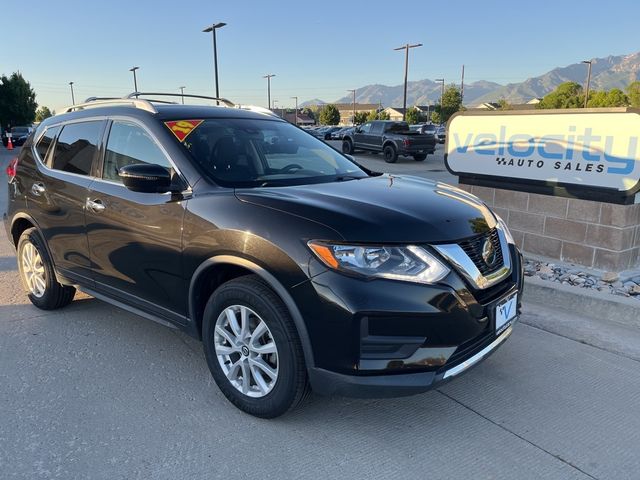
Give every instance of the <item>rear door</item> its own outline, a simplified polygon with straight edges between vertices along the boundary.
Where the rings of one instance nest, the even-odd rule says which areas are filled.
[[[382,139],[384,126],[387,125],[383,122],[373,122],[372,129],[370,135],[370,144],[372,149],[378,150],[382,150]]]
[[[155,137],[142,123],[129,119],[114,119],[110,125],[100,172],[88,195],[87,220],[87,230],[96,289],[102,293],[176,322],[183,323],[186,314],[185,283],[182,277],[182,225],[186,203],[182,196],[177,196],[170,194],[132,192],[123,185],[118,175],[118,169],[129,164],[146,163],[160,165],[170,170],[176,171],[167,154]]]
[[[105,124],[103,119],[79,121],[48,129],[36,144],[36,153],[41,162],[37,162],[36,172],[26,186],[28,207],[37,222],[48,245],[58,272],[71,280],[87,285],[91,285],[91,269],[85,223],[85,204],[89,185],[93,182],[93,173],[98,157],[98,144],[103,132]],[[51,145],[56,134],[58,139]]]

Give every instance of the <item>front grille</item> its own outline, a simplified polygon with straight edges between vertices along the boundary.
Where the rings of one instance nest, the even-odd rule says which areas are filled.
[[[504,262],[503,256],[497,229],[493,227],[490,231],[459,243],[459,245],[473,262],[480,272],[485,276],[494,272],[501,268]],[[494,261],[489,266],[483,258],[483,247],[487,239],[489,239],[495,251]]]

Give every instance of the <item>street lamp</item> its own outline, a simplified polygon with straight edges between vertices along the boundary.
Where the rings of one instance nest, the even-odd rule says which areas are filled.
[[[181,90],[181,96],[182,104],[184,104],[184,89],[186,88],[185,86],[182,86],[178,88]]]
[[[137,82],[136,71],[141,67],[135,66],[133,67],[132,68],[128,70],[132,72],[133,72],[134,86],[134,92],[138,92]]]
[[[441,79],[435,79],[434,81],[437,83],[441,83],[441,87],[440,106],[440,122],[442,125],[443,111],[443,101],[444,91],[445,79],[443,78]]]
[[[214,70],[215,90],[215,94],[216,98],[220,98],[219,91],[218,75],[217,52],[216,33],[216,29],[224,27],[227,23],[220,22],[212,25],[202,30],[205,33],[212,32],[213,44]],[[219,104],[218,102],[215,103]]]
[[[73,86],[74,82],[72,81],[70,82],[69,83],[71,91],[72,101],[72,105],[75,105],[74,93]]]
[[[356,89],[349,89],[346,91],[351,92],[352,92],[353,96],[353,110],[352,125],[355,126],[355,122],[356,110],[355,106],[356,102]]]
[[[298,125],[298,97],[296,96],[294,96],[290,98],[293,99],[295,99],[295,125]]]
[[[268,108],[270,109],[272,108],[271,101],[270,90],[270,86],[271,78],[277,75],[273,74],[267,74],[262,77],[262,78],[266,78],[268,81]]]
[[[584,104],[584,108],[587,108],[589,92],[590,88],[590,84],[592,65],[592,61],[582,61],[583,64],[588,64],[588,72],[586,86],[586,92]]]
[[[404,46],[393,49],[397,51],[405,49],[405,66],[404,85],[404,89],[403,112],[403,122],[406,118],[406,112],[407,90],[408,69],[409,51],[410,49],[422,46],[422,44],[414,44],[412,45],[407,43]]]

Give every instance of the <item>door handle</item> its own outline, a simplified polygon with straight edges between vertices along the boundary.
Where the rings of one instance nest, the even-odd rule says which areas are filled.
[[[106,207],[102,202],[102,201],[98,199],[94,200],[87,199],[86,204],[87,209],[88,209],[95,213],[100,213],[104,211]]]
[[[34,196],[40,196],[44,194],[46,190],[46,189],[43,183],[37,182],[39,183],[34,183],[32,186],[31,191]]]

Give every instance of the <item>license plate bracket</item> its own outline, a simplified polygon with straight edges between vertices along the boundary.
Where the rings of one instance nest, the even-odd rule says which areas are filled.
[[[495,310],[495,326],[496,334],[498,334],[507,328],[514,320],[517,314],[517,291],[500,300],[496,305]]]

